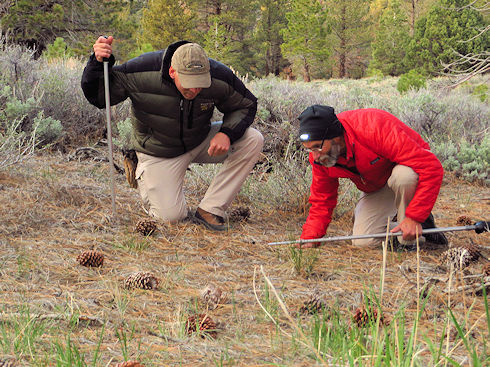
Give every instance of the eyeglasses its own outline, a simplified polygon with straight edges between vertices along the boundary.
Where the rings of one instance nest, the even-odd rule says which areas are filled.
[[[309,153],[314,152],[320,152],[322,150],[329,128],[327,127],[323,135],[321,145],[319,147],[305,148],[305,151]]]
[[[322,150],[324,143],[325,139],[323,139],[320,146],[319,147],[305,148],[305,151],[309,153],[314,152],[320,152]]]

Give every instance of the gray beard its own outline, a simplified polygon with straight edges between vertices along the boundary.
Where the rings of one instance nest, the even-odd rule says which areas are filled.
[[[340,144],[333,142],[332,143],[331,148],[329,152],[319,157],[317,161],[320,164],[326,167],[331,167],[335,165],[340,155],[340,151],[341,149]]]

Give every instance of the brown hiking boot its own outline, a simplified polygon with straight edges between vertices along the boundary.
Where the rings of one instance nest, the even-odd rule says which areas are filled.
[[[224,219],[220,216],[210,213],[198,207],[195,213],[195,221],[199,224],[201,224],[211,230],[219,231],[223,231],[227,230]]]

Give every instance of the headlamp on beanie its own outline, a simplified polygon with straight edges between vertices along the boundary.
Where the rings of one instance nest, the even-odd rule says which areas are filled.
[[[300,136],[300,140],[302,141],[306,141],[304,142],[311,140],[310,137],[310,135],[305,133],[306,134],[301,134]]]
[[[298,118],[300,122],[299,135],[299,139],[303,142],[319,140],[329,140],[342,135],[343,133],[343,127],[335,114],[333,108],[329,106],[317,105],[312,105],[304,110],[299,116]]]

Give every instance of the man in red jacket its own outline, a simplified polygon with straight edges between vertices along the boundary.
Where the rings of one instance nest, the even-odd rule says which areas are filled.
[[[355,209],[354,218],[353,235],[381,233],[386,231],[387,221],[396,215],[398,222],[391,231],[404,233],[398,240],[403,245],[413,244],[418,233],[420,243],[426,241],[438,244],[447,244],[447,238],[441,233],[420,236],[422,229],[436,227],[431,212],[437,198],[443,177],[442,165],[419,134],[388,112],[377,109],[363,109],[341,112],[337,116],[331,106],[314,105],[307,108],[298,118],[300,122],[300,140],[308,152],[313,174],[310,199],[311,207],[300,239],[312,239],[324,236],[337,203],[339,177],[348,178],[363,192]],[[353,239],[353,245],[366,246],[379,244],[380,239]],[[316,247],[320,243],[306,243],[301,247]]]

